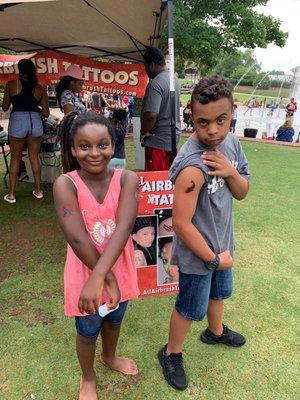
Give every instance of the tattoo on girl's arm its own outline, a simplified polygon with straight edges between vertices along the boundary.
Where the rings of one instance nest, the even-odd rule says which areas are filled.
[[[63,214],[63,218],[66,218],[71,216],[75,214],[75,212],[71,210],[71,206],[70,205],[66,205],[62,207]]]
[[[185,193],[189,193],[193,191],[194,191],[195,187],[195,183],[192,179],[191,184],[190,186],[186,188]]]

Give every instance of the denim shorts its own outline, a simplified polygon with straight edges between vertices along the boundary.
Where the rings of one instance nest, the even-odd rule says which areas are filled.
[[[39,137],[43,135],[43,126],[41,117],[40,113],[36,112],[12,112],[10,116],[8,128],[8,135],[13,137],[20,138],[24,138],[28,135],[31,135],[33,137]]]
[[[119,304],[119,308],[116,310],[108,314],[102,318],[98,313],[90,315],[84,316],[75,316],[75,323],[76,329],[78,334],[84,337],[89,339],[93,339],[97,337],[100,333],[103,322],[108,322],[118,324],[122,321],[128,304],[128,300]]]
[[[201,321],[205,316],[207,311],[209,299],[218,300],[223,300],[229,298],[232,293],[233,284],[232,273],[232,268],[220,271],[215,271],[206,275],[185,274],[179,271],[179,292],[176,299],[175,308],[180,314],[186,318],[196,321]]]

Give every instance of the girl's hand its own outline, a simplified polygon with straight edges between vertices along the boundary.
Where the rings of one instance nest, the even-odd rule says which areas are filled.
[[[216,176],[224,178],[228,178],[236,174],[237,172],[233,165],[230,163],[228,159],[224,154],[217,150],[213,150],[213,151],[204,152],[201,156],[203,160],[203,163],[209,167],[213,168],[213,170],[208,172],[208,175],[212,176]]]
[[[233,259],[230,254],[229,250],[228,250],[221,252],[219,255],[220,259],[220,263],[218,268],[216,269],[218,270],[222,270],[230,268],[234,267],[233,266]]]
[[[114,274],[111,270],[110,272],[108,272],[105,278],[105,280],[106,290],[109,296],[109,301],[108,299],[107,305],[109,309],[113,309],[114,308],[119,304],[121,296],[118,284]]]
[[[104,283],[104,277],[96,277],[92,274],[84,286],[81,292],[78,304],[79,311],[83,314],[84,313],[90,314],[94,314],[98,312],[99,303],[99,299],[102,294]]]

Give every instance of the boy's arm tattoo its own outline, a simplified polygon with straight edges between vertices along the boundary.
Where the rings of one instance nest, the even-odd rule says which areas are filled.
[[[194,181],[192,180],[191,179],[191,184],[190,186],[186,188],[185,193],[190,193],[190,192],[194,191],[195,187],[196,186]]]

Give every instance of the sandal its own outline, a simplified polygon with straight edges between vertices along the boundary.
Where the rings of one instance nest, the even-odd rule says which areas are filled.
[[[13,204],[11,203],[16,203],[16,199],[15,197],[11,198],[10,199],[9,194],[8,194],[4,196],[4,200],[7,202]]]
[[[43,197],[43,192],[42,191],[38,193],[34,190],[33,190],[32,194],[38,199],[42,199]]]

